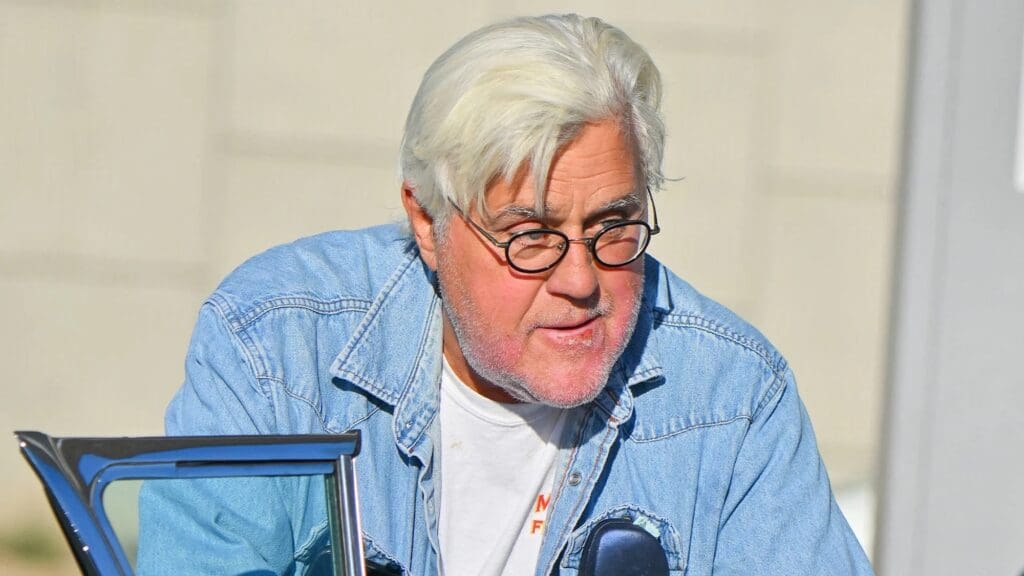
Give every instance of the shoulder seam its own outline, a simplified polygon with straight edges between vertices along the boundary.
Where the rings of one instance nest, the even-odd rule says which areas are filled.
[[[232,329],[230,311],[225,309],[226,303],[221,299],[216,299],[212,297],[204,303],[210,305],[214,312],[225,325],[239,352],[244,358],[249,371],[249,375],[252,379],[257,389],[269,403],[273,403],[272,397],[269,391],[264,387],[262,374],[267,372],[258,350],[247,334]]]
[[[756,419],[761,412],[779,392],[785,385],[785,373],[788,369],[788,364],[784,356],[777,351],[771,350],[763,344],[751,338],[701,316],[690,314],[674,314],[655,310],[662,324],[676,327],[700,330],[738,345],[758,356],[770,373],[773,381],[761,396],[752,414],[748,416],[751,420]]]
[[[786,379],[778,374],[776,373],[774,376],[772,385],[766,390],[754,411],[751,418],[756,419],[768,404],[776,397],[777,397],[786,386]]]
[[[655,310],[654,313],[659,316],[658,323],[675,327],[686,328],[692,328],[706,332],[734,343],[744,348],[758,356],[777,378],[785,368],[786,363],[784,357],[777,352],[773,353],[765,346],[751,338],[701,316],[690,314],[676,314]]]
[[[281,296],[259,301],[242,314],[223,314],[233,332],[242,331],[264,315],[274,310],[284,308],[295,308],[304,309],[321,314],[336,314],[348,311],[366,312],[372,303],[368,300],[350,297],[327,300],[298,296]],[[225,308],[231,308],[224,296],[219,293],[214,293],[207,301],[216,302],[223,313]]]

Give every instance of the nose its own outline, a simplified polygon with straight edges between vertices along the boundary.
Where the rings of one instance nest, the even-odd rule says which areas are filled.
[[[552,270],[546,282],[546,287],[549,293],[565,297],[574,300],[586,300],[592,297],[598,289],[597,269],[589,247],[585,241],[575,240],[570,240],[570,244],[567,252],[563,258]]]

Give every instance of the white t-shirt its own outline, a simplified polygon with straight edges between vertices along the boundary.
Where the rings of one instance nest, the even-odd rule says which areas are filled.
[[[445,361],[442,375],[440,404],[441,456],[439,539],[442,574],[449,576],[518,576],[535,573],[551,493],[558,442],[568,411],[541,404],[505,404],[485,398],[462,383]]]

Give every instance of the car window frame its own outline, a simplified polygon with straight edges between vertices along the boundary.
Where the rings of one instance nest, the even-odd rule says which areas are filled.
[[[333,477],[331,489],[326,489],[335,573],[339,576],[365,576],[354,460],[360,449],[359,431],[328,435],[192,436],[166,437],[52,437],[39,431],[16,431],[15,435],[22,453],[44,486],[48,500],[82,573],[87,576],[131,576],[133,571],[103,507],[103,491],[114,481],[130,479],[174,479],[228,477],[264,477],[324,474]]]

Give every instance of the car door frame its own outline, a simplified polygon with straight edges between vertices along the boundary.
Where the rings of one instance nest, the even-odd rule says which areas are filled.
[[[103,491],[113,481],[129,479],[170,479],[232,477],[260,477],[320,474],[331,475],[333,482],[327,498],[333,549],[334,571],[338,576],[365,575],[354,461],[360,450],[360,437],[357,431],[336,435],[185,436],[179,437],[53,437],[37,431],[17,431],[15,435],[22,453],[44,486],[46,495],[82,573],[87,576],[131,576],[133,570],[103,508]]]

